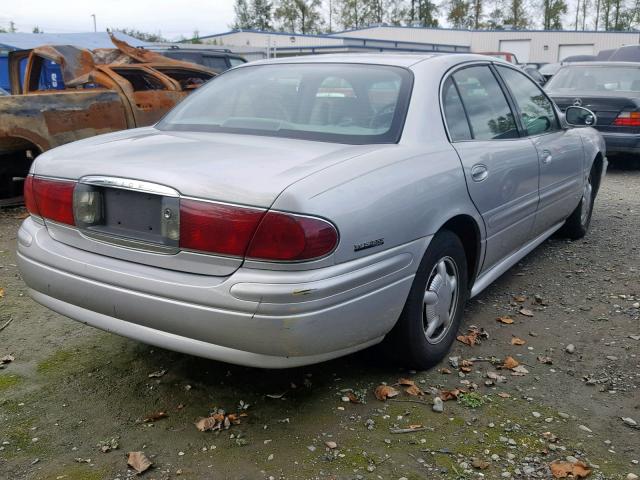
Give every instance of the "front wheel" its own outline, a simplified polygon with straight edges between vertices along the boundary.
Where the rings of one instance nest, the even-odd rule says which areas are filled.
[[[568,218],[559,233],[564,236],[570,239],[575,240],[583,238],[588,231],[591,221],[596,193],[596,189],[594,186],[594,167],[590,172],[584,187],[580,203]]]
[[[387,349],[391,355],[407,367],[419,369],[428,369],[444,358],[454,341],[462,319],[464,306],[468,297],[468,271],[464,248],[458,236],[447,230],[438,233],[432,240],[421,262],[402,313],[396,325],[385,340]]]

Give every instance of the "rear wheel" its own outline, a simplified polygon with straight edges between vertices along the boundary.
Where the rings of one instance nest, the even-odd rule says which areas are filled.
[[[387,351],[402,364],[408,367],[420,369],[427,369],[438,363],[447,353],[455,338],[462,319],[464,306],[468,296],[468,272],[465,253],[461,240],[454,233],[445,230],[438,233],[433,239],[420,264],[403,311],[396,325],[385,340]]]
[[[595,174],[594,167],[591,171],[585,184],[581,201],[566,221],[559,233],[564,236],[573,240],[576,240],[584,237],[588,231],[591,221],[596,193]]]

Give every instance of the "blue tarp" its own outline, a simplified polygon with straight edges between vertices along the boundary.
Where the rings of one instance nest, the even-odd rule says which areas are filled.
[[[8,51],[36,48],[43,45],[72,45],[79,48],[84,48],[92,50],[98,48],[115,48],[106,32],[92,32],[90,33],[56,34],[4,33],[0,33],[0,87],[8,91],[10,90],[10,86],[8,70]],[[47,61],[43,66],[43,71],[40,81],[40,89],[63,89],[64,85],[59,66],[53,62]],[[146,46],[148,43],[116,31],[115,36],[133,46]],[[21,76],[24,77],[24,61],[21,67]]]

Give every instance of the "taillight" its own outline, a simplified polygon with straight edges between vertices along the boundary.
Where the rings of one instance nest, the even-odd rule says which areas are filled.
[[[216,254],[246,257],[260,260],[281,261],[297,261],[314,259],[330,253],[338,243],[338,234],[334,226],[327,221],[317,218],[253,208],[186,199],[180,199],[180,234],[179,247]]]
[[[334,226],[329,222],[319,218],[309,217],[280,212],[269,211],[265,215],[252,240],[246,255],[247,257],[264,260],[291,261],[307,260],[324,256],[332,251],[338,243],[338,233]]]
[[[70,225],[75,225],[73,210],[73,193],[76,182],[67,180],[57,180],[34,177],[30,175],[25,182],[25,203],[30,213],[41,216],[43,218]]]
[[[620,112],[615,120],[614,119],[613,125],[620,126],[627,126],[640,127],[640,112],[634,111],[630,112]]]
[[[264,214],[264,210],[186,199],[180,199],[180,247],[225,255],[244,256],[250,240],[260,220]]]
[[[34,183],[34,179],[33,175],[28,175],[24,182],[24,200],[26,208],[30,214],[36,216],[41,216],[35,200],[35,196],[33,184]]]

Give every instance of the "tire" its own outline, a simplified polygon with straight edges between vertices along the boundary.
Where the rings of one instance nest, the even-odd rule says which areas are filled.
[[[562,236],[574,240],[582,239],[588,231],[590,226],[595,198],[597,193],[596,173],[594,165],[591,170],[584,188],[582,197],[580,202],[576,208],[568,218],[558,233]]]
[[[419,266],[403,310],[398,321],[391,332],[386,336],[384,347],[388,355],[407,368],[425,370],[435,365],[445,357],[455,339],[462,320],[464,306],[468,297],[468,269],[464,248],[458,236],[444,229],[433,238]],[[452,290],[450,281],[442,284],[443,270],[449,280],[455,277],[455,288]],[[446,303],[442,303],[443,289],[445,298],[450,300]],[[429,290],[429,302],[425,302]],[[446,316],[444,323],[440,319]]]

